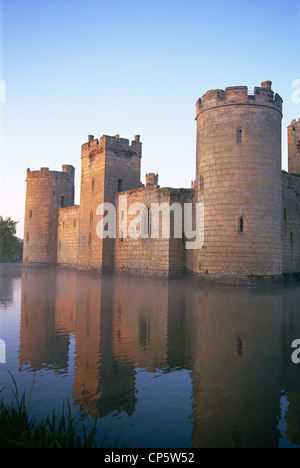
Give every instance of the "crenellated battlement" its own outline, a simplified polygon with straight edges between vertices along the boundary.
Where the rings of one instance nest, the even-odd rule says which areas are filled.
[[[196,117],[206,111],[214,108],[230,106],[255,106],[272,108],[282,114],[282,98],[276,93],[275,95],[271,87],[273,82],[269,81],[261,82],[261,87],[255,87],[253,91],[249,91],[247,86],[238,86],[228,87],[224,90],[216,89],[207,92],[196,102]]]
[[[157,186],[158,184],[159,175],[154,173],[149,173],[147,174],[146,175],[146,186]]]
[[[293,174],[300,174],[300,117],[297,122],[295,118],[288,127],[288,152],[289,172]]]
[[[293,146],[295,152],[300,153],[300,117],[297,122],[296,118],[292,121],[288,128],[288,139],[289,153],[293,153]]]
[[[111,151],[117,155],[134,156],[141,157],[142,153],[142,144],[140,141],[140,135],[136,135],[130,145],[129,139],[122,138],[118,135],[112,136],[104,135],[99,139],[95,139],[93,135],[88,135],[88,141],[82,145],[82,157],[85,157],[96,152],[98,153]]]
[[[46,167],[33,171],[27,170],[27,180],[24,234],[24,263],[28,265],[36,263],[55,264],[104,273],[120,272],[147,275],[157,274],[169,277],[179,273],[206,281],[252,284],[257,280],[270,282],[286,273],[300,272],[300,120],[293,120],[288,128],[289,174],[282,176],[282,98],[272,91],[272,81],[264,81],[252,91],[246,86],[233,86],[209,90],[196,102],[197,126],[195,178],[191,183],[191,189],[160,187],[158,173],[147,172],[144,186],[141,182],[141,167],[142,145],[139,134],[131,140],[115,135],[104,135],[100,138],[89,135],[81,150],[80,205],[74,205],[74,166],[65,164],[59,172]],[[152,236],[156,220],[148,213],[152,204],[171,208],[170,222],[164,222],[164,212],[159,222],[160,237]],[[107,227],[101,222],[99,207],[108,213],[105,204],[115,207],[115,215]],[[141,223],[132,230],[134,212],[129,209],[134,203],[143,204]],[[177,217],[172,207],[182,207],[181,217]],[[179,236],[175,235],[177,227],[182,229]]]
[[[296,135],[300,135],[300,119],[299,117],[298,121],[295,119],[292,121],[289,127],[290,127],[291,131],[292,132]]]
[[[48,169],[50,168],[46,167],[43,167],[39,170],[32,171],[28,168],[26,172],[27,174],[27,180],[30,179],[50,178],[61,179],[70,180],[71,182],[75,182],[74,181],[75,168],[73,166],[69,165],[63,165],[62,167],[62,171],[53,171]]]

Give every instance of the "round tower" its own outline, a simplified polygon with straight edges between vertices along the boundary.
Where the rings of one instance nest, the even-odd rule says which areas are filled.
[[[244,275],[280,275],[282,270],[281,224],[282,210],[281,179],[281,137],[282,99],[278,94],[274,95],[270,81],[265,81],[251,93],[246,86],[230,87],[223,90],[208,91],[196,104],[197,139],[196,188],[196,202],[204,204],[204,246],[195,254],[195,273],[217,276]]]
[[[57,259],[58,212],[60,207],[66,207],[74,204],[74,166],[64,165],[61,172],[57,171],[50,171],[49,168],[43,168],[39,171],[33,171],[27,170],[26,204],[25,209],[24,236],[23,259],[23,263],[55,263]]]

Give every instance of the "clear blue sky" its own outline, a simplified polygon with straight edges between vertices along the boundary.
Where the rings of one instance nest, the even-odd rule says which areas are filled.
[[[292,101],[293,81],[300,78],[299,41],[300,1],[252,1],[150,0],[1,0],[1,58],[0,78],[6,85],[6,102],[0,105],[1,121],[0,214],[19,221],[18,236],[23,237],[26,167],[36,170],[43,166],[59,171],[62,164],[73,164],[76,168],[76,203],[80,201],[80,148],[90,133],[96,136],[120,134],[124,138],[133,139],[134,135],[140,134],[143,144],[142,181],[146,172],[158,172],[161,186],[190,187],[191,180],[195,178],[195,103],[207,90],[235,85],[247,85],[251,90],[265,80],[272,80],[274,91],[279,93],[284,101],[283,138],[283,168],[287,169],[286,154],[286,128],[292,119],[300,117],[300,104]]]

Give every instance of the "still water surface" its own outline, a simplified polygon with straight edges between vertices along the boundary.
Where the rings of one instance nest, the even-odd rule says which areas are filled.
[[[245,287],[201,285],[183,281],[105,276],[101,278],[77,272],[41,268],[26,270],[14,265],[0,265],[0,344],[5,345],[5,355],[0,356],[0,393],[8,401],[12,400],[10,370],[16,381],[20,391],[33,389],[29,410],[38,419],[46,417],[53,408],[60,413],[64,401],[69,401],[74,416],[80,420],[88,415],[91,420],[97,420],[100,440],[107,435],[105,446],[114,446],[118,438],[118,446],[155,448],[218,447],[300,447],[300,365],[293,364],[291,342],[300,338],[300,283],[292,283],[285,286]]]

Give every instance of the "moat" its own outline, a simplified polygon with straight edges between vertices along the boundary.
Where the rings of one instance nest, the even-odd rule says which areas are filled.
[[[120,447],[180,448],[191,447],[300,447],[300,365],[292,362],[292,342],[300,337],[300,282],[293,282],[283,285],[254,287],[205,285],[179,280],[167,280],[118,276],[96,276],[53,268],[24,268],[20,265],[0,265],[0,394],[8,401],[12,400],[10,371],[16,380],[19,390],[30,394],[31,387],[30,411],[37,419],[47,416],[54,407],[60,413],[64,399],[70,402],[73,415],[82,421],[88,414],[91,420],[97,420],[100,441],[106,434],[106,446],[114,446],[117,439]]]

